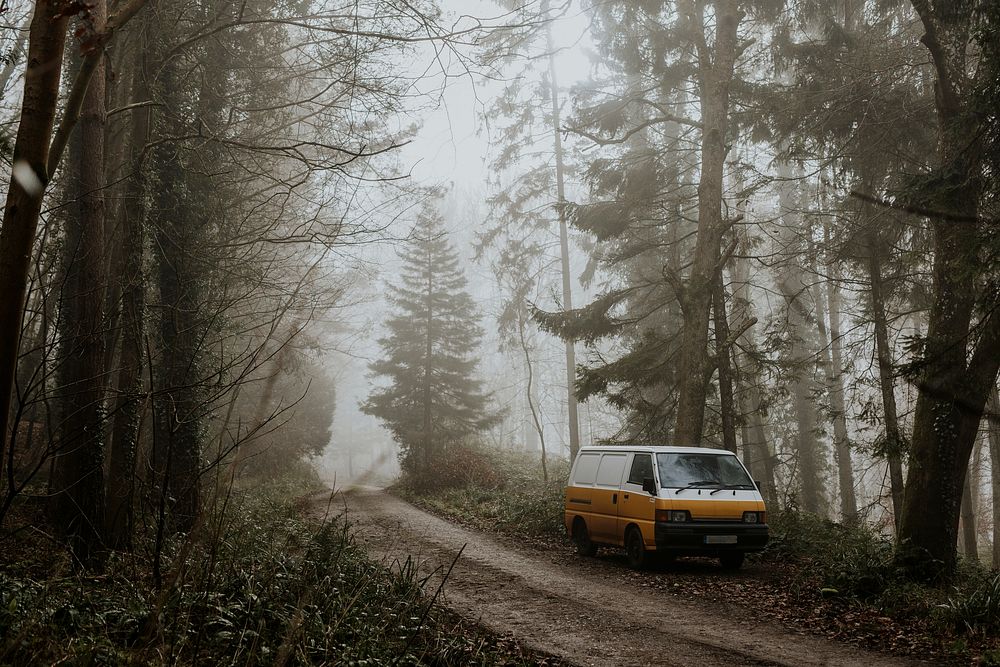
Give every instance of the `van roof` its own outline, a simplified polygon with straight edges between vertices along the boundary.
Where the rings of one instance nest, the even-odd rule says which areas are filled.
[[[719,449],[702,447],[682,446],[627,445],[618,445],[592,446],[584,446],[579,449],[580,453],[589,452],[638,452],[661,453],[706,453],[728,455],[733,455],[733,452],[725,449]]]

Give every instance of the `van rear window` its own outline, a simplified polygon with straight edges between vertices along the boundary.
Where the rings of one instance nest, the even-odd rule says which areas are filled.
[[[598,453],[586,453],[580,455],[576,465],[573,483],[578,484],[593,485],[596,479],[598,467],[601,455]]]

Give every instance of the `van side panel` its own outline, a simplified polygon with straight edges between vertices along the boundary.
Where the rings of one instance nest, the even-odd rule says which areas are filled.
[[[591,537],[596,541],[608,544],[621,545],[623,542],[617,531],[618,514],[622,493],[620,488],[628,456],[626,452],[620,453],[603,453],[592,494],[591,531]]]
[[[634,453],[629,458],[628,465],[622,482],[617,529],[617,539],[623,545],[625,532],[629,525],[634,524],[638,526],[642,534],[644,543],[648,549],[655,550],[655,519],[656,499],[642,490],[641,478],[654,476],[651,463],[651,455],[646,453]],[[635,465],[635,459],[642,456],[647,457],[650,462],[647,473],[644,466],[640,473],[641,466]],[[634,467],[637,473],[633,478],[631,472]]]
[[[584,519],[591,537],[595,539],[593,531],[593,517],[594,511],[593,504],[594,490],[601,453],[581,453],[574,463],[569,486],[565,489],[565,523],[568,534],[572,535],[574,519],[579,516]]]

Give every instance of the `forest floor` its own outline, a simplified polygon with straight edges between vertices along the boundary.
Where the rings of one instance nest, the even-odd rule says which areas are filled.
[[[790,586],[781,573],[752,563],[737,573],[722,572],[714,562],[693,559],[665,570],[637,573],[628,569],[620,556],[612,552],[594,559],[579,558],[563,545],[546,540],[529,541],[490,535],[428,513],[386,492],[374,489],[358,489],[336,496],[358,538],[371,554],[389,565],[412,558],[428,579],[426,587],[434,591],[444,578],[440,599],[449,609],[495,633],[511,636],[523,646],[581,665],[853,665],[880,666],[928,664],[919,645],[913,646],[910,656],[895,657],[819,636],[820,628],[795,627],[782,623],[782,591]],[[762,586],[770,589],[770,597],[754,593]],[[770,600],[767,609],[760,607],[761,600]]]

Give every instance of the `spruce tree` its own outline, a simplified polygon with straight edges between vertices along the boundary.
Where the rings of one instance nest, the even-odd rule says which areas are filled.
[[[430,481],[435,465],[449,449],[474,434],[495,424],[500,417],[488,408],[489,394],[483,392],[481,381],[475,378],[476,354],[482,335],[474,302],[466,289],[466,282],[457,252],[448,241],[440,214],[428,207],[420,214],[410,245],[400,254],[404,262],[400,284],[390,286],[389,300],[395,309],[386,322],[388,335],[378,341],[385,356],[369,365],[373,376],[384,376],[390,379],[389,386],[374,391],[362,406],[363,411],[382,420],[392,432],[400,447],[400,462],[404,471],[419,480]]]

